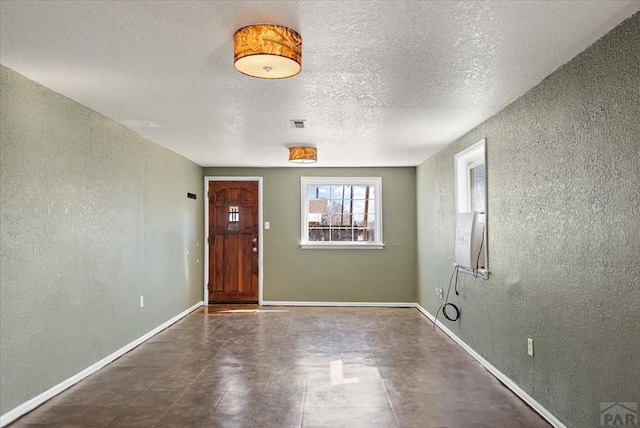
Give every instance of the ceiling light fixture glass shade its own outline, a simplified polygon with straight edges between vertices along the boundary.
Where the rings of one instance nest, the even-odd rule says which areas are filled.
[[[298,146],[294,147],[289,147],[289,162],[304,164],[309,163],[313,163],[317,162],[317,150],[315,147],[303,146]]]
[[[239,72],[253,77],[269,79],[280,79],[294,76],[300,72],[302,60],[302,37],[295,31],[283,26],[264,24],[245,26],[234,33],[234,66]]]

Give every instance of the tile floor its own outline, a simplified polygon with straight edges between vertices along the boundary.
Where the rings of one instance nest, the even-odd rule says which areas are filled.
[[[360,427],[375,428],[410,427],[431,428],[508,427],[549,427],[546,422],[500,383],[448,337],[436,328],[416,309],[400,308],[289,308],[273,307],[261,312],[228,313],[196,311],[109,365],[15,422],[11,427],[250,427]]]

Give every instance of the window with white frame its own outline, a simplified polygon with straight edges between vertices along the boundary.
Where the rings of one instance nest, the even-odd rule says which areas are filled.
[[[467,149],[459,153],[455,157],[456,191],[456,199],[457,213],[475,211],[484,214],[486,210],[486,187],[485,148],[485,140],[483,139]]]
[[[476,211],[484,215],[485,209],[485,168],[484,155],[482,158],[468,163],[467,166],[467,171],[469,195],[469,211]]]
[[[456,214],[469,212],[473,211],[477,212],[477,221],[480,235],[475,239],[479,239],[481,243],[479,253],[477,257],[479,265],[485,268],[480,270],[484,278],[488,269],[488,252],[486,251],[488,237],[486,225],[487,221],[487,192],[486,161],[486,140],[483,139],[465,150],[455,155],[456,204]]]
[[[382,181],[380,177],[301,177],[302,222],[301,235],[301,247],[306,248],[382,248]]]

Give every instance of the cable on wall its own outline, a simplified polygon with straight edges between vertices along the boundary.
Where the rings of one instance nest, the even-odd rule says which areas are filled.
[[[460,311],[458,307],[454,304],[448,302],[449,295],[452,283],[455,275],[455,287],[454,287],[456,294],[459,294],[457,290],[458,274],[459,267],[456,265],[451,275],[445,300],[445,303],[439,307],[434,318],[433,325],[433,330],[435,327],[439,313],[442,311],[444,317],[450,321],[457,321],[460,316]],[[451,308],[455,313],[452,315],[447,313],[447,308]]]
[[[485,230],[483,225],[483,228],[482,237],[481,241],[476,261],[476,267],[473,271],[473,275],[477,280],[479,273],[479,259],[482,252],[483,245],[485,236]],[[486,266],[484,266],[485,268],[486,270]]]

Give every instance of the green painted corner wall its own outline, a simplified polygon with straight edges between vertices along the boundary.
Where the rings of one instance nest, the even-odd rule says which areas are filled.
[[[0,339],[0,415],[5,413],[83,370],[202,300],[203,267],[202,262],[203,213],[201,200],[186,199],[186,192],[202,193],[202,169],[197,165],[143,138],[111,120],[0,65]],[[145,308],[139,308],[139,296],[145,296]]]
[[[270,230],[264,230],[263,246],[264,268],[264,300],[271,301],[369,302],[415,302],[416,282],[416,231],[415,168],[341,168],[293,167],[289,168],[203,168],[203,176],[240,176],[263,177],[264,221],[270,221]],[[300,248],[301,208],[301,176],[370,177],[382,177],[383,195],[383,234],[386,247],[382,250],[304,250]]]
[[[486,136],[487,142],[489,281],[463,276],[460,295],[450,299],[462,309],[459,323],[444,321],[457,335],[569,427],[600,427],[600,402],[640,402],[640,385],[637,381],[640,368],[640,90],[640,14],[637,13],[491,119],[417,167],[418,281],[418,302],[433,314],[441,303],[433,289],[448,285],[454,250],[454,155]],[[527,336],[534,339],[535,357],[527,356]]]

